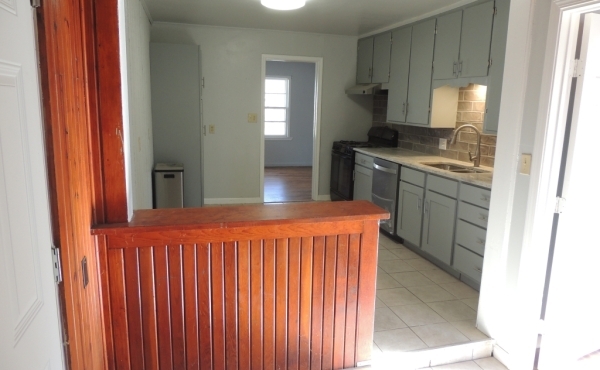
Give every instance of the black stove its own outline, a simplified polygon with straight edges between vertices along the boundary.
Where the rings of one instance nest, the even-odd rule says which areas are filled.
[[[369,140],[365,142],[355,141],[337,141],[333,143],[330,185],[330,195],[332,201],[343,200],[353,200],[354,177],[353,174],[355,153],[354,148],[394,147],[398,146],[398,131],[382,126],[380,127],[372,127],[368,133]]]

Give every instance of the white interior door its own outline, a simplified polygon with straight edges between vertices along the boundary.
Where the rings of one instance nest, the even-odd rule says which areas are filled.
[[[56,288],[53,276],[51,250],[51,235],[47,183],[35,45],[34,12],[27,0],[0,0],[0,369],[64,369],[63,362]]]
[[[598,292],[598,285],[600,281],[600,244],[598,237],[600,198],[598,191],[598,138],[600,138],[600,123],[597,105],[600,101],[600,14],[587,14],[585,18],[580,57],[580,61],[583,65],[576,83],[576,89],[562,195],[566,199],[564,211],[559,217],[553,262],[550,279],[544,329],[541,344],[539,363],[539,369],[566,369],[573,368],[572,362],[578,358],[600,348],[600,300]]]

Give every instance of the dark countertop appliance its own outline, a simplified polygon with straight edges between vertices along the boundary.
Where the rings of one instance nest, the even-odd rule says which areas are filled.
[[[346,141],[337,141],[333,143],[330,184],[330,196],[332,201],[347,200],[352,200],[353,196],[354,182],[353,173],[355,161],[355,155],[354,148],[377,147],[398,147],[398,132],[385,126],[379,126],[373,127],[368,131],[368,142]]]

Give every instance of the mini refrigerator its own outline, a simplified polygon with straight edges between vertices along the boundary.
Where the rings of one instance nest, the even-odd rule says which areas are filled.
[[[164,208],[183,208],[183,164],[179,163],[157,163],[154,168],[153,175],[153,208],[157,209]]]

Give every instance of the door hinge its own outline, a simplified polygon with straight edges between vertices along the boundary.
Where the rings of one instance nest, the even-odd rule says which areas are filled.
[[[41,5],[41,0],[30,0],[31,7],[36,8],[40,7]]]
[[[201,82],[201,87],[204,88],[205,86],[205,79],[206,78],[202,77]]]
[[[582,76],[583,74],[583,69],[585,64],[586,63],[578,59],[575,59],[573,63],[572,76],[570,77],[575,78],[577,78]]]
[[[52,258],[54,275],[55,283],[59,283],[62,282],[62,270],[60,256],[60,249],[55,247],[56,246],[52,246],[51,250],[52,252]]]
[[[493,15],[497,15],[497,7],[494,7],[493,10]]]
[[[566,202],[566,199],[561,197],[556,197],[556,200],[554,213],[557,214],[562,214],[564,210]]]
[[[490,58],[488,61],[488,67],[491,67],[493,63],[492,59]]]

